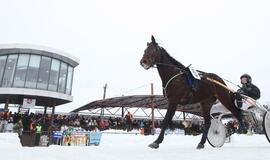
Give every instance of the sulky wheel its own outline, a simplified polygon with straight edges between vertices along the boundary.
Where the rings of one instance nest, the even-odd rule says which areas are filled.
[[[225,126],[220,120],[216,119],[212,119],[211,121],[211,125],[209,129],[207,139],[209,143],[212,147],[218,148],[223,146],[226,140],[226,133],[227,131]]]
[[[268,110],[267,112],[265,112],[263,119],[263,126],[265,133],[266,136],[270,144],[270,114]]]

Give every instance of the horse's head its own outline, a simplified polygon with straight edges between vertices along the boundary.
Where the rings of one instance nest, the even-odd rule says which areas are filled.
[[[151,42],[149,43],[147,43],[147,47],[144,52],[143,58],[141,59],[140,64],[146,69],[148,69],[156,64],[160,62],[161,58],[161,52],[160,48],[156,42],[154,36],[151,37]]]

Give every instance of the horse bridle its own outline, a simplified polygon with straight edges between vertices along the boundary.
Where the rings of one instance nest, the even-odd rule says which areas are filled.
[[[178,71],[180,72],[170,78],[167,82],[163,88],[165,98],[166,96],[167,98],[167,94],[166,92],[167,88],[172,81],[177,77],[186,73],[187,67],[188,69],[191,65],[188,66],[183,69],[175,66],[176,65],[172,65],[164,63],[157,63],[151,66],[153,68],[157,68],[157,65],[161,65],[167,67],[172,67],[176,69],[176,70],[180,70]],[[158,45],[158,50],[160,51],[161,49]],[[163,56],[162,57],[163,59]]]

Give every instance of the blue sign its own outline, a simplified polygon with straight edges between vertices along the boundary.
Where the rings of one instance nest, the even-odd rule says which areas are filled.
[[[102,133],[100,132],[90,132],[89,137],[90,140],[89,145],[94,144],[95,145],[99,145],[101,139]]]
[[[59,131],[55,131],[54,133],[53,131],[53,138],[62,138],[63,136],[63,132]]]

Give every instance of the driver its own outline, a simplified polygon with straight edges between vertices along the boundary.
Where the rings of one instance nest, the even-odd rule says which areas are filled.
[[[243,74],[240,78],[242,86],[240,89],[239,88],[235,94],[235,97],[238,109],[239,108],[243,107],[242,106],[242,98],[241,94],[244,95],[245,95],[254,99],[255,100],[259,99],[260,97],[260,91],[258,87],[252,83],[252,79],[250,75],[248,74]]]

